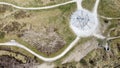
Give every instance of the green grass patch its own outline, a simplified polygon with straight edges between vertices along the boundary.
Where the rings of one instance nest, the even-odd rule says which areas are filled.
[[[120,9],[119,11],[120,8],[112,1],[114,0],[101,0],[99,6],[100,4],[99,9],[99,14],[104,16],[111,17],[120,17]]]
[[[91,12],[94,7],[96,0],[83,0],[82,5],[84,9],[85,7],[88,11],[89,9]]]

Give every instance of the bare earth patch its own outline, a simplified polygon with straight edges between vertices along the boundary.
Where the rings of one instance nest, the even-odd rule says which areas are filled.
[[[87,41],[83,44],[76,47],[75,48],[71,54],[67,57],[64,59],[62,63],[67,63],[73,61],[79,62],[77,61],[79,61],[88,54],[88,53],[96,48],[97,48],[97,42],[94,38],[91,40]]]
[[[65,42],[60,36],[59,37],[55,31],[54,33],[54,28],[50,28],[44,32],[40,32],[30,31],[26,31],[22,37],[23,40],[36,47],[39,51],[44,53],[48,55],[52,54],[56,52],[62,48],[65,44]]]

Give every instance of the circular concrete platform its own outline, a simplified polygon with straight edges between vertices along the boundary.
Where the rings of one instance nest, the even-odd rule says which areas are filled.
[[[77,36],[87,37],[88,36],[92,35],[96,28],[97,28],[98,24],[98,20],[96,15],[88,11],[89,10],[81,9],[83,10],[78,10],[74,12],[71,16],[70,22],[70,26]]]

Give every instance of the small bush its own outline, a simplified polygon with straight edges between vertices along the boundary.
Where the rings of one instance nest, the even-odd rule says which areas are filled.
[[[5,35],[5,32],[1,31],[0,32],[0,39],[3,39]]]
[[[87,63],[85,59],[81,59],[80,62],[81,64],[86,65],[87,65]]]

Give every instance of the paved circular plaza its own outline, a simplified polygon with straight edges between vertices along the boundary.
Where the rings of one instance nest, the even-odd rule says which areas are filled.
[[[87,10],[83,9],[82,10],[78,10],[71,15],[70,24],[70,26],[77,36],[85,37],[88,36],[92,35],[95,30],[98,26],[98,21],[96,16],[92,13]]]

